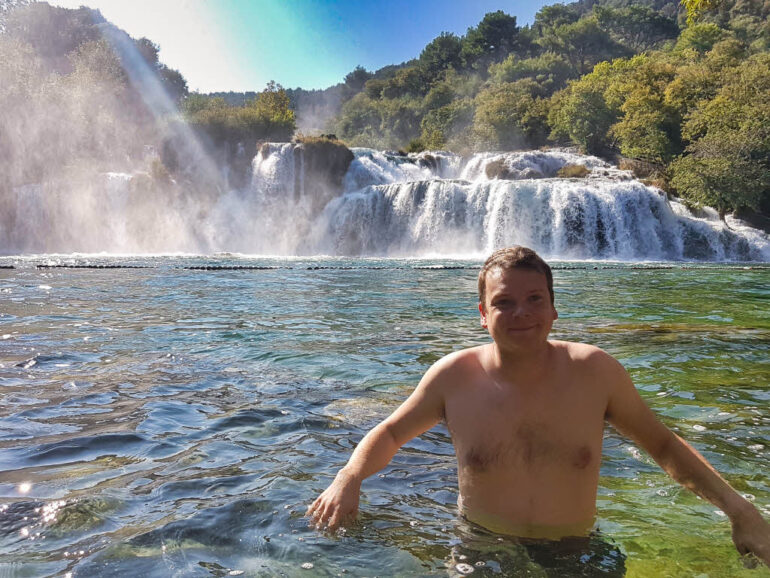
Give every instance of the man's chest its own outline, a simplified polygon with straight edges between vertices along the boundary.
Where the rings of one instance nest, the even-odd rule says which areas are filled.
[[[601,444],[604,422],[604,407],[601,400],[589,392],[569,391],[562,387],[553,395],[506,395],[494,390],[478,388],[448,400],[446,407],[447,424],[453,439],[461,468],[469,468],[478,473],[524,468],[528,471],[547,469],[585,470],[598,465],[601,458]]]

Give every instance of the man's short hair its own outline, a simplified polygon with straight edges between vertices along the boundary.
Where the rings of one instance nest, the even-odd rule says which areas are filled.
[[[479,273],[478,282],[479,302],[485,304],[486,284],[487,274],[491,271],[497,269],[504,271],[520,268],[533,270],[545,275],[552,305],[554,302],[553,279],[550,266],[534,251],[521,245],[496,250],[484,263]]]

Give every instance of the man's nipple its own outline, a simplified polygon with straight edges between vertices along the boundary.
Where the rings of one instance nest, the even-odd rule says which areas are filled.
[[[592,454],[591,449],[586,445],[582,445],[576,452],[572,464],[575,468],[580,469],[584,469],[591,463],[592,459]]]

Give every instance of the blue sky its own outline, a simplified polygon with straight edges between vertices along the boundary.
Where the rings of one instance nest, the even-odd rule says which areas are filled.
[[[539,8],[556,0],[511,1],[473,0],[337,0],[50,0],[52,4],[72,8],[83,5],[99,9],[106,18],[135,37],[145,36],[161,46],[160,57],[165,64],[180,71],[186,77],[190,90],[207,91],[261,91],[269,80],[274,80],[287,88],[325,88],[339,82],[357,65],[373,70],[418,56],[424,46],[444,30],[463,35],[468,27],[477,25],[486,12],[501,10],[516,17],[520,25],[531,23]]]

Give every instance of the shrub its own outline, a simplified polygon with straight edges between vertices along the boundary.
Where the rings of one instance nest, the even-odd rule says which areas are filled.
[[[557,176],[561,178],[583,178],[587,176],[591,171],[583,165],[573,164],[568,164],[557,171]]]

